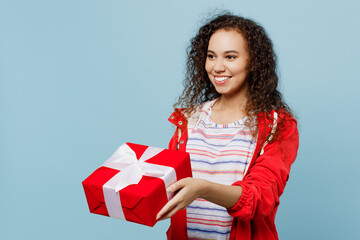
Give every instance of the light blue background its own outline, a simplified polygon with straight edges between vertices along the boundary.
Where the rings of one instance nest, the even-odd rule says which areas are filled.
[[[169,222],[164,221],[151,228],[89,213],[81,182],[122,144],[127,141],[161,147],[166,147],[173,130],[167,120],[171,107],[182,88],[181,83],[184,75],[185,51],[190,39],[208,14],[219,8],[231,10],[235,13],[254,19],[265,27],[273,41],[279,59],[280,87],[287,101],[299,116],[300,146],[297,160],[293,166],[289,182],[282,198],[276,221],[280,239],[360,239],[359,176],[360,167],[358,154],[359,128],[359,80],[360,5],[358,1],[304,1],[270,1],[266,0],[200,1],[109,1],[64,1],[36,0],[30,1],[0,0],[0,213],[0,239],[164,239]]]

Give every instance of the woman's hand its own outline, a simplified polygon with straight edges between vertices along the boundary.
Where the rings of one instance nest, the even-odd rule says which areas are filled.
[[[161,209],[157,215],[157,220],[161,220],[172,217],[179,209],[184,209],[190,205],[196,198],[202,198],[209,201],[226,208],[230,208],[234,206],[239,199],[242,194],[242,186],[230,186],[212,182],[203,179],[191,178],[186,178],[182,179],[168,187],[168,192],[174,192],[178,191],[172,199]]]
[[[172,217],[179,209],[184,209],[188,206],[197,198],[201,197],[206,191],[207,181],[202,179],[192,178],[188,177],[180,180],[168,187],[167,191],[174,192],[178,191],[172,199],[161,209],[157,215],[157,220],[161,220]]]

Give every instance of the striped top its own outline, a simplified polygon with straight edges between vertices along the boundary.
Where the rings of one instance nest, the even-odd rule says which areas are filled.
[[[200,110],[189,119],[188,132],[188,140],[186,148],[190,156],[193,175],[194,178],[200,178],[221,184],[230,185],[235,182],[242,179],[256,146],[256,142],[252,137],[250,130],[244,123],[245,119],[241,119],[233,123],[223,125],[214,123],[211,119],[211,111],[216,99],[211,101],[204,103]],[[225,208],[202,199],[197,199],[187,207],[187,229],[189,239],[212,239],[221,240],[229,238],[232,221],[232,217],[228,214]]]

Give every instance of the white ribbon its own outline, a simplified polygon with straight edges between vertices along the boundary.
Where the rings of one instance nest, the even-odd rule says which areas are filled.
[[[106,206],[110,217],[122,219],[125,219],[119,195],[120,190],[132,184],[136,184],[141,180],[142,176],[148,176],[160,178],[164,181],[166,188],[177,181],[175,170],[171,167],[148,163],[145,161],[160,153],[163,149],[152,147],[148,147],[138,161],[135,152],[126,144],[122,144],[116,151],[102,166],[119,170],[121,171],[115,175],[103,185],[103,192]],[[173,194],[167,193],[168,200],[169,198],[170,200]]]

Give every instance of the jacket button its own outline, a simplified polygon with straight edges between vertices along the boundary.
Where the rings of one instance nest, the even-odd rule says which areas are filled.
[[[182,125],[183,122],[181,121],[177,122],[180,124],[178,125]]]
[[[268,139],[268,141],[272,141],[273,137],[273,135],[270,135]]]
[[[183,144],[185,142],[182,140],[181,139],[180,144]]]
[[[272,128],[272,124],[269,124],[269,128]]]
[[[174,116],[169,117],[172,119],[174,119]]]

